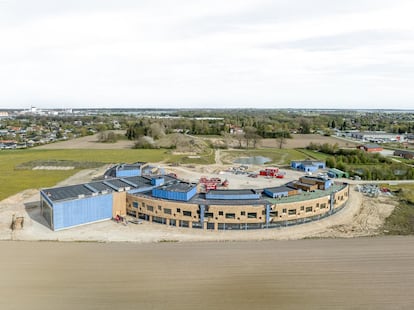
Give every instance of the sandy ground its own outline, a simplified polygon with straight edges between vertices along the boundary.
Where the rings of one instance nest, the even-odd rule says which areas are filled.
[[[48,144],[36,147],[36,149],[110,149],[128,149],[133,147],[135,141],[124,140],[120,140],[115,143],[102,143],[98,142],[98,138],[99,134],[94,134],[96,135],[87,136],[71,140]],[[301,134],[292,135],[292,139],[286,139],[286,143],[283,146],[283,148],[291,149],[298,148],[304,148],[309,145],[310,142],[321,144],[326,143],[333,144],[337,143],[341,147],[351,147],[356,146],[357,142],[348,141],[343,139],[339,139],[333,136],[331,137],[323,136],[316,134],[303,135]],[[275,139],[263,139],[259,142],[261,147],[270,147],[279,148],[279,142]],[[217,138],[205,138],[204,136],[203,140],[209,140],[213,141]],[[117,134],[124,134],[124,131],[116,131]],[[237,145],[236,141],[232,144]],[[199,138],[196,135],[195,138]]]
[[[0,242],[0,309],[29,309],[33,310],[76,309],[97,309],[101,310],[124,309],[276,309],[280,310],[313,309],[337,309],[414,310],[414,237],[405,237],[393,237],[283,241],[246,242],[162,243],[143,244],[123,243],[4,242]]]
[[[36,149],[130,149],[134,146],[134,141],[124,140],[120,140],[115,143],[102,143],[98,141],[99,134],[94,134],[96,135],[87,136],[75,139],[53,143],[40,146],[36,147]],[[125,131],[115,131],[116,134],[125,134]]]
[[[140,242],[177,241],[249,240],[286,240],[316,237],[341,237],[345,238],[376,235],[382,233],[380,229],[384,220],[394,209],[395,203],[390,196],[381,196],[377,198],[368,198],[352,189],[350,197],[346,207],[336,214],[316,222],[278,229],[242,231],[202,231],[190,229],[173,227],[157,224],[144,223],[139,225],[133,224],[124,225],[110,221],[106,221],[82,226],[56,232],[51,231],[40,214],[38,190],[30,189],[8,198],[0,202],[0,240],[48,240],[71,241],[79,240],[86,241],[125,241]],[[285,179],[250,178],[245,175],[237,175],[224,171],[224,166],[218,164],[207,166],[198,166],[193,168],[179,167],[165,167],[167,172],[176,172],[179,178],[191,181],[197,181],[200,176],[219,176],[223,179],[227,178],[230,183],[230,188],[261,188],[280,185],[297,178],[303,174],[295,171],[287,170]],[[86,182],[102,174],[107,167],[99,169],[84,170],[57,185],[61,186]],[[24,217],[24,229],[13,231],[9,228],[13,214]],[[254,171],[259,167],[252,167],[248,170]]]
[[[283,148],[287,149],[304,148],[308,146],[311,142],[319,144],[325,144],[323,143],[334,144],[338,144],[338,146],[343,148],[350,147],[354,147],[359,142],[348,141],[344,139],[340,139],[333,136],[324,136],[317,134],[293,134],[291,139],[286,139],[284,145],[283,143]],[[279,148],[279,142],[275,139],[265,139],[261,140],[261,147],[270,147]]]

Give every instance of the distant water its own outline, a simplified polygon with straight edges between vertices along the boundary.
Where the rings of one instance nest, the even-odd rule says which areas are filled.
[[[264,164],[268,162],[271,162],[271,159],[266,157],[260,156],[255,156],[251,157],[241,157],[234,160],[234,163],[242,164],[259,165]]]

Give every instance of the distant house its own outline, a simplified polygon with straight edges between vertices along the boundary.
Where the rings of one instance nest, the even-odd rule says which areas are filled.
[[[414,159],[414,153],[413,151],[399,150],[395,150],[394,152],[394,156],[398,156],[406,159]]]
[[[357,149],[364,150],[362,151],[369,152],[381,152],[383,149],[384,148],[377,144],[363,144],[365,145],[361,145],[357,146]]]
[[[325,162],[321,161],[303,160],[305,161],[291,161],[291,168],[293,169],[300,170],[306,172],[314,172],[318,170],[319,169],[324,169],[327,167],[326,166]]]

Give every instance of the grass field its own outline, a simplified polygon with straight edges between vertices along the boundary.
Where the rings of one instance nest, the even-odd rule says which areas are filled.
[[[150,162],[168,161],[171,155],[163,149],[153,150],[136,150],[132,149],[116,150],[90,150],[86,149],[74,150],[64,149],[66,150],[43,150],[29,149],[27,150],[13,150],[0,152],[0,200],[26,189],[50,187],[76,173],[79,169],[68,170],[64,171],[60,170],[29,170],[15,169],[25,163],[37,160],[47,161],[60,160],[68,160],[80,162],[102,162],[102,164],[116,163],[125,162],[130,163],[139,161]]]
[[[325,161],[330,155],[325,154],[320,152],[316,152],[312,150],[304,149],[298,149],[296,150],[304,154],[302,155],[305,157],[306,157],[317,160],[321,160]]]
[[[396,235],[409,235],[414,234],[414,185],[410,184],[403,184],[405,185],[391,186],[390,189],[396,193],[400,201],[399,205],[395,208],[391,215],[386,219],[384,226],[384,230],[387,234]],[[389,187],[388,185],[385,187]]]

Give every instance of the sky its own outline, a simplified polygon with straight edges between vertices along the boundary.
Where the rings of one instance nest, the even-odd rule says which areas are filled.
[[[414,109],[414,0],[207,0],[112,0],[0,0],[0,107],[5,109],[37,107],[44,108],[232,108]]]

